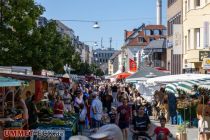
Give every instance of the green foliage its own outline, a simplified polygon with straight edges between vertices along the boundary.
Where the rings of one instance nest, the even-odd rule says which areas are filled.
[[[70,37],[63,36],[56,31],[56,24],[54,21],[50,21],[46,26],[42,27],[38,27],[36,22],[39,17],[43,14],[44,10],[42,6],[35,3],[34,0],[7,0],[6,2],[2,2],[0,7],[3,15],[1,19],[0,34],[0,65],[11,65],[28,66],[32,66],[34,72],[38,72],[43,69],[53,70],[58,73],[63,72],[63,68],[64,64],[70,64],[73,69],[78,70],[81,64],[81,62],[79,54],[75,52],[75,47],[71,45]]]

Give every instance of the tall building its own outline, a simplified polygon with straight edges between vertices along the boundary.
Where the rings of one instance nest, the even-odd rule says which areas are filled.
[[[182,18],[183,12],[183,5],[182,1],[186,1],[184,0],[168,0],[167,3],[167,28],[168,33],[167,40],[167,70],[171,71],[171,74],[181,74],[182,72],[182,61],[183,57],[182,50],[182,44],[183,44],[181,40],[182,37],[179,37],[180,34],[182,34],[182,24],[183,16]],[[178,39],[180,41],[179,43],[175,41]],[[178,30],[174,28],[178,28],[179,26],[179,30]],[[194,0],[190,0],[192,1]]]
[[[113,49],[115,48],[108,48],[106,49],[96,49],[92,51],[93,55],[93,61],[96,65],[100,66],[100,68],[105,72],[103,73],[108,74],[108,61],[111,57],[111,56],[117,51]]]
[[[210,67],[205,67],[207,60],[206,62],[205,58],[209,59],[210,57],[210,43],[209,45],[210,37],[210,31],[209,27],[210,21],[210,0],[183,0],[183,36],[182,40],[184,41],[183,45],[184,57],[183,61],[184,69],[183,69],[185,73],[205,73],[209,71]]]

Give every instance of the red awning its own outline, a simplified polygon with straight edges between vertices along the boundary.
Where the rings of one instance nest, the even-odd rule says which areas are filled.
[[[124,79],[131,75],[131,73],[125,72],[121,73],[116,75],[116,79]]]

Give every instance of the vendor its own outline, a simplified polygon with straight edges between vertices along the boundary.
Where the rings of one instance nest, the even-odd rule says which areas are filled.
[[[18,109],[22,109],[23,111],[22,116],[25,122],[25,129],[27,129],[28,123],[28,117],[29,119],[28,113],[28,109],[25,103],[25,102],[21,96],[21,91],[20,90],[16,93],[15,98],[15,102],[17,110]]]
[[[57,99],[54,105],[53,109],[54,115],[52,116],[59,118],[63,118],[64,116],[63,117],[64,111],[64,105],[63,101],[62,101],[60,96],[57,96],[56,100]]]
[[[63,99],[64,103],[65,111],[70,112],[71,110],[71,96],[67,90],[64,91]]]

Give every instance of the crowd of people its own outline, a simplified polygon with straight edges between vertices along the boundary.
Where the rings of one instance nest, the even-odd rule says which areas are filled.
[[[152,113],[152,105],[145,100],[134,86],[122,83],[115,83],[103,82],[99,83],[89,82],[79,82],[75,83],[70,87],[63,85],[57,85],[55,89],[48,93],[44,95],[44,100],[48,101],[45,107],[52,108],[53,112],[53,117],[60,118],[64,118],[64,112],[76,113],[79,117],[79,134],[84,136],[84,130],[90,130],[89,132],[94,139],[103,139],[108,135],[96,135],[100,132],[105,128],[109,131],[110,127],[116,127],[121,130],[118,134],[122,136],[112,135],[112,140],[118,140],[120,136],[121,140],[128,140],[128,134],[129,128],[133,135],[133,139],[138,139],[138,137],[145,137],[149,139],[155,134],[163,140],[167,140],[167,138],[170,134],[169,130],[165,126],[164,124],[167,120],[163,115],[161,120],[160,118],[161,127],[156,129],[155,130],[153,135],[146,132],[149,130],[151,123],[149,117]],[[34,129],[39,120],[38,114],[40,110],[37,109],[35,101],[35,95],[31,96],[31,92],[26,92],[26,98],[25,102],[17,98],[20,96],[15,97],[21,102],[24,109],[25,118],[29,125],[28,129]],[[161,133],[162,137],[159,136]]]

